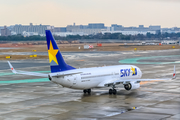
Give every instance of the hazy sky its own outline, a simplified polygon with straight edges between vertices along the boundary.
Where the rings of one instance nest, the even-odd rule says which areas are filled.
[[[180,0],[0,0],[0,26],[8,25],[21,24],[26,25],[30,23],[36,24],[40,24],[53,25],[57,27],[63,27],[67,25],[75,23],[85,25],[89,23],[105,23],[106,26],[110,26],[112,24],[117,24],[125,26],[137,26],[141,24],[146,26],[153,25],[160,25],[163,27],[176,27],[174,26],[180,27]]]

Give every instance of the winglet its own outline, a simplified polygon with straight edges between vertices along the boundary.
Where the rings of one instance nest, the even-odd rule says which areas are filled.
[[[173,78],[171,79],[176,79],[176,75],[175,64],[174,67]]]
[[[13,67],[9,61],[7,61],[9,65],[9,67],[10,67],[12,72],[16,74],[17,73],[15,69]]]

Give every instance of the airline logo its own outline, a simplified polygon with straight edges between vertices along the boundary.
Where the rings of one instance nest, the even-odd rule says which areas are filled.
[[[174,72],[173,76],[174,78],[176,74]]]
[[[49,62],[51,66],[58,65],[59,65],[57,60],[56,56],[59,50],[58,49],[54,49],[52,43],[50,39],[49,49],[48,52],[49,58]]]
[[[133,76],[137,75],[137,68],[130,67],[132,68],[128,69],[121,69],[120,72],[121,77],[123,77],[130,76],[131,74],[130,74],[132,70],[132,75]]]

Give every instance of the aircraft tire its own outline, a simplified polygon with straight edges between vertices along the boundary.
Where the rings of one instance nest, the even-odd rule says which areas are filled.
[[[91,89],[89,89],[87,90],[88,94],[91,94]]]
[[[115,96],[117,94],[117,90],[115,89],[112,90],[112,91]]]
[[[109,89],[109,93],[110,95],[114,92],[113,91],[112,89]]]
[[[87,90],[85,90],[87,89],[83,90],[84,94],[86,94]]]

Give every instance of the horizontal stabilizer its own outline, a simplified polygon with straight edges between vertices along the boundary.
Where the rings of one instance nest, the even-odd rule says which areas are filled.
[[[173,75],[173,79],[176,79],[176,75],[175,64],[174,66],[174,70]]]
[[[8,62],[9,66],[12,72],[16,74],[17,73],[15,69],[13,67],[9,61]]]
[[[39,73],[33,72],[21,71],[17,70],[17,72],[13,67],[9,61],[8,62],[8,63],[10,67],[12,72],[16,74],[28,75],[33,76],[46,77],[48,77],[48,74]]]

